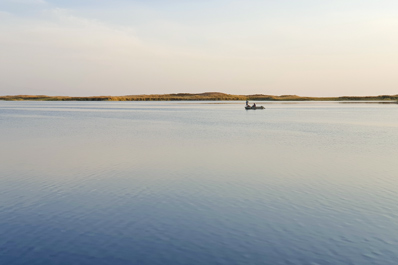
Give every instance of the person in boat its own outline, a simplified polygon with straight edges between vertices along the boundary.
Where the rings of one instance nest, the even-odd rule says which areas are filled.
[[[251,107],[249,105],[249,101],[247,99],[246,102],[246,106],[249,107]]]
[[[256,103],[254,103],[252,107],[255,108],[256,107]]]

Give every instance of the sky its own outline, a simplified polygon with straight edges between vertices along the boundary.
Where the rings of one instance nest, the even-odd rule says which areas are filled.
[[[0,95],[36,94],[79,96],[152,94],[218,92],[233,94],[247,94],[323,96],[398,94],[398,0],[190,0],[0,0]]]

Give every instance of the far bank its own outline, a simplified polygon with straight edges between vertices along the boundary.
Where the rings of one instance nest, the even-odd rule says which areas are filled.
[[[195,94],[187,93],[165,94],[139,95],[113,96],[101,96],[81,97],[59,96],[33,95],[14,95],[0,96],[0,100],[15,101],[31,100],[40,101],[188,101],[219,101],[240,100],[245,101],[245,100],[268,101],[385,101],[398,100],[398,95],[359,96],[322,97],[303,97],[295,95],[279,95],[281,96],[259,94],[247,95],[237,95],[215,92],[208,92],[204,93],[199,93]]]

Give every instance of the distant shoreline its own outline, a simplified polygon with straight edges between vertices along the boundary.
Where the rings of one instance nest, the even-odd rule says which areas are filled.
[[[24,101],[28,100],[33,101],[222,101],[234,101],[238,100],[261,101],[385,101],[398,100],[398,95],[361,96],[351,96],[329,97],[303,97],[295,95],[281,95],[281,96],[257,94],[251,95],[235,95],[216,92],[207,92],[205,93],[192,94],[188,93],[166,94],[140,95],[112,96],[102,96],[80,97],[58,96],[32,95],[16,95],[0,96],[0,100],[9,101]]]

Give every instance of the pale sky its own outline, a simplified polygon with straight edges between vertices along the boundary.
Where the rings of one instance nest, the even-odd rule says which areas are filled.
[[[0,95],[33,94],[80,96],[99,95],[121,95],[178,93],[223,92],[233,94],[255,94],[316,96],[365,95],[398,94],[398,0],[202,0],[0,0]]]

